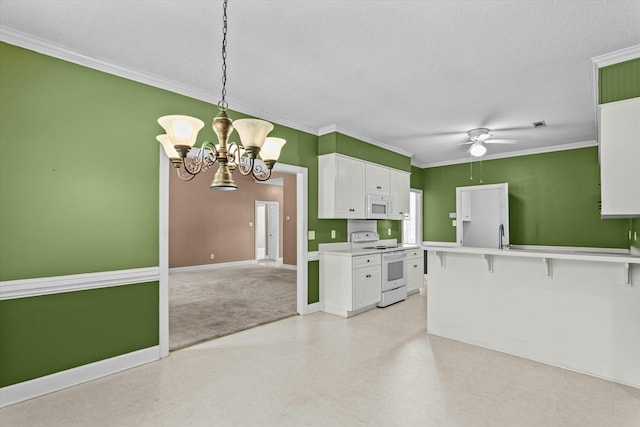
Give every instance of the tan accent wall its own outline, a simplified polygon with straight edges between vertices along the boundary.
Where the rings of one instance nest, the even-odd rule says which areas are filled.
[[[216,191],[209,188],[214,170],[199,174],[191,181],[185,182],[180,180],[173,169],[170,172],[169,209],[169,268],[250,260],[255,259],[255,228],[249,226],[250,221],[255,225],[255,200],[280,202],[280,220],[279,253],[285,264],[295,264],[296,243],[295,232],[296,211],[295,206],[295,175],[273,173],[273,177],[284,176],[285,186],[257,184],[250,178],[235,172],[234,177],[239,190],[231,191]],[[293,209],[289,211],[285,202],[285,192],[289,201],[291,191],[293,195]],[[288,253],[293,253],[293,262],[289,258]],[[290,182],[292,178],[294,186],[289,190]],[[291,217],[290,221],[284,221],[285,216]],[[291,224],[293,224],[293,238],[291,234]],[[212,252],[215,260],[209,259]]]

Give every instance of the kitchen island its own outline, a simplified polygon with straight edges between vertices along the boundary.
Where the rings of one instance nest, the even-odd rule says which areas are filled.
[[[428,253],[428,273],[427,286],[428,298],[427,329],[429,333],[585,373],[640,388],[640,257],[625,252],[599,253],[577,248],[558,250],[552,248],[538,249],[500,249],[434,246],[424,245]]]

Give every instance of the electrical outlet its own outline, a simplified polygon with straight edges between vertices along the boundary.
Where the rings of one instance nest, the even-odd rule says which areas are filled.
[[[457,213],[456,212],[453,212],[449,213],[449,218],[452,219],[456,219],[457,215]]]
[[[250,221],[249,223],[249,227],[253,227],[254,226],[253,222]]]
[[[452,226],[455,227],[457,226],[457,221],[455,220],[452,221]]]
[[[331,238],[334,239],[336,238],[336,230],[331,230]]]
[[[391,228],[388,228],[388,234],[390,237],[392,230]]]
[[[308,233],[308,240],[315,240],[315,231],[313,230],[309,230]]]
[[[214,260],[214,253],[211,253],[210,255],[210,259],[213,260]]]

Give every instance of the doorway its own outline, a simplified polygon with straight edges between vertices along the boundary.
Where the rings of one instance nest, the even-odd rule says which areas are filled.
[[[279,261],[279,246],[280,242],[279,235],[279,210],[279,203],[266,201],[255,201],[255,257],[256,261],[270,260],[271,261]]]
[[[169,353],[169,239],[169,173],[173,171],[169,168],[170,164],[169,160],[160,149],[159,156],[159,283],[159,337],[160,357],[167,357]],[[302,315],[310,314],[319,311],[318,303],[308,304],[308,262],[307,241],[308,219],[308,171],[306,167],[277,163],[273,170],[279,172],[292,174],[296,175],[296,213],[298,220],[296,224],[296,252],[297,268],[296,272],[297,302],[297,312]]]
[[[410,189],[410,204],[409,213],[406,219],[403,220],[402,225],[402,231],[403,235],[402,242],[408,244],[422,245],[422,190],[414,189]]]

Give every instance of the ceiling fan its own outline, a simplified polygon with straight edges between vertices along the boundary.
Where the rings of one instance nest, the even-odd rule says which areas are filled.
[[[475,157],[482,157],[487,151],[485,144],[512,144],[517,142],[517,140],[496,139],[492,139],[493,136],[488,128],[478,128],[467,131],[470,140],[463,145],[471,145],[468,152]]]

